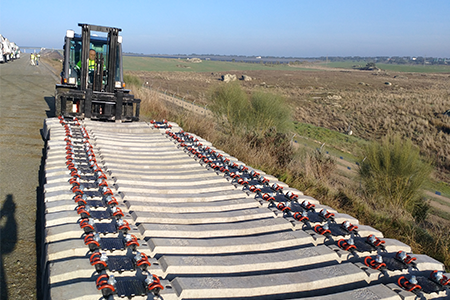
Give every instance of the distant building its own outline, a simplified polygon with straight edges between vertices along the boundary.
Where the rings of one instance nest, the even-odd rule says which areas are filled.
[[[261,56],[257,56],[256,59],[261,59]]]

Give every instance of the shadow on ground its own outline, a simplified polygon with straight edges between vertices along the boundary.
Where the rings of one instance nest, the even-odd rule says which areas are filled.
[[[8,291],[6,281],[6,276],[5,267],[3,263],[3,256],[10,253],[14,250],[17,243],[18,236],[17,233],[17,225],[15,217],[16,204],[15,203],[12,194],[8,194],[2,207],[0,211],[0,219],[1,223],[0,232],[0,245],[1,249],[0,254],[0,268],[1,266],[0,282],[1,300],[8,300]]]
[[[48,118],[55,117],[56,115],[55,101],[55,97],[51,96],[53,97],[44,97],[45,100],[49,108],[49,110],[46,110],[46,114]]]

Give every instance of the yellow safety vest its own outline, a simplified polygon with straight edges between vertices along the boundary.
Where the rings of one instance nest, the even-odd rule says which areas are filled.
[[[88,60],[88,70],[94,70],[95,68],[95,60]],[[81,69],[81,62],[80,60],[77,64],[78,68]]]

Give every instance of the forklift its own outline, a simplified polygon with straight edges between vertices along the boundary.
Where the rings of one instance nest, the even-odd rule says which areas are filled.
[[[77,34],[72,30],[67,30],[63,51],[64,55],[63,66],[61,74],[61,84],[56,84],[55,103],[56,116],[73,117],[104,121],[128,122],[139,121],[140,99],[135,99],[129,90],[125,89],[125,84],[123,80],[122,53],[122,36],[118,36],[121,29],[117,28],[85,24],[79,24],[83,33]],[[90,32],[99,32],[95,34]]]

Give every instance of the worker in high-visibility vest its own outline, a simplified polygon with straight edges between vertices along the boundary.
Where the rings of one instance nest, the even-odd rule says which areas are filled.
[[[88,69],[89,70],[94,70],[95,68],[95,63],[96,51],[92,49],[89,52]],[[81,64],[82,66],[81,59],[77,64],[78,69],[81,69]]]
[[[33,53],[31,53],[30,60],[31,65],[35,65],[35,54]]]

